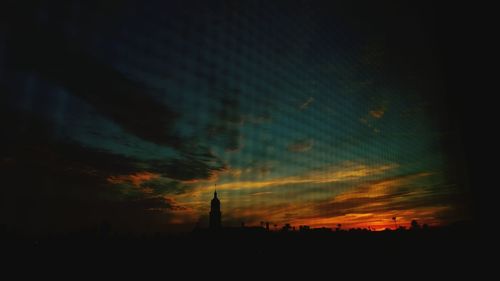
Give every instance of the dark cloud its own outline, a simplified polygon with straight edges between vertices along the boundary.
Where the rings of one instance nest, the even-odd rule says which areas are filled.
[[[194,157],[190,156],[186,156],[185,158],[178,158],[170,160],[166,162],[157,161],[151,162],[151,167],[154,172],[157,172],[169,178],[184,181],[196,180],[201,179],[208,179],[212,177],[216,172],[225,170],[226,166],[221,163],[212,165],[211,163],[199,158]],[[216,161],[218,159],[214,157],[212,160]]]
[[[171,216],[171,211],[183,209],[172,201],[164,198],[164,195],[181,193],[185,191],[185,187],[179,180],[207,179],[217,171],[224,169],[224,164],[206,148],[198,145],[182,154],[184,158],[149,161],[124,156],[83,146],[77,143],[54,139],[52,124],[41,118],[22,112],[10,111],[4,107],[0,124],[6,134],[1,140],[2,148],[0,160],[0,179],[2,187],[0,191],[0,221],[17,229],[39,232],[65,231],[98,224],[103,220],[107,220],[122,227],[137,230],[144,226],[144,230],[153,229],[173,230],[176,226],[165,224]],[[159,173],[162,177],[141,183],[139,188],[132,181],[126,181],[122,184],[113,184],[108,181],[109,176],[134,175],[141,172]],[[152,189],[152,192],[145,192],[146,188]]]
[[[36,115],[24,112],[13,111],[8,109],[2,111],[0,125],[5,133],[5,137],[1,140],[3,148],[1,156],[5,159],[11,159],[13,165],[17,165],[22,170],[23,165],[34,165],[57,171],[84,173],[98,177],[104,177],[110,174],[126,174],[134,172],[137,168],[136,165],[138,161],[128,157],[110,153],[105,151],[89,148],[73,142],[57,140],[54,135],[54,126],[47,120]]]
[[[2,162],[0,177],[2,181],[1,198],[1,220],[11,226],[20,229],[27,229],[38,232],[66,230],[79,226],[95,223],[114,212],[111,206],[118,196],[118,193],[103,183],[104,171],[99,169],[119,163],[110,160],[106,157],[96,157],[96,161],[108,160],[99,167],[96,165],[88,166],[88,160],[84,159],[70,158],[79,154],[62,155],[62,151],[68,152],[67,148],[52,147],[41,142],[40,146],[32,146],[24,145],[13,151]]]
[[[83,48],[84,44],[73,38],[63,29],[66,23],[64,18],[58,17],[61,11],[54,11],[47,7],[34,7],[23,12],[23,18],[13,20],[9,26],[6,51],[9,55],[6,65],[8,70],[19,75],[34,74],[58,87],[62,87],[92,105],[98,113],[103,115],[114,121],[126,131],[143,139],[159,144],[178,146],[181,140],[172,133],[172,128],[179,115],[168,106],[154,97],[153,90],[127,77],[108,64],[102,62]],[[46,22],[39,18],[37,14],[55,13],[50,17],[51,21]],[[74,31],[83,33],[91,31],[88,26],[80,26],[81,30]]]
[[[181,184],[179,181],[168,179],[161,177],[159,178],[153,179],[145,182],[141,184],[141,187],[145,188],[149,188],[153,189],[154,193],[159,195],[168,194],[166,193],[175,194],[179,194],[183,193],[187,190],[186,186]]]
[[[132,174],[138,171],[134,160],[104,152],[90,149],[73,144],[62,144],[40,143],[31,145],[11,146],[14,150],[3,154],[0,164],[0,178],[2,185],[0,192],[0,221],[16,229],[34,232],[44,232],[78,230],[80,228],[97,224],[104,220],[110,221],[114,225],[118,224],[125,229],[138,230],[144,225],[145,229],[139,231],[158,230],[175,230],[176,225],[166,225],[166,221],[172,216],[171,211],[183,209],[174,202],[163,197],[163,195],[182,192],[183,185],[171,180],[146,182],[140,187],[136,187],[129,183],[115,185],[107,182],[107,176],[115,174]],[[146,188],[152,188],[152,193],[142,192]]]

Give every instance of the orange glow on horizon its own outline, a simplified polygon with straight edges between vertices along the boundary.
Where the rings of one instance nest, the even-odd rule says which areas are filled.
[[[438,226],[442,225],[442,221],[436,218],[435,214],[441,211],[449,209],[449,207],[429,207],[412,210],[407,210],[392,212],[356,213],[352,213],[341,216],[333,217],[325,217],[298,219],[290,222],[293,225],[307,225],[313,228],[324,227],[335,229],[341,223],[341,229],[346,230],[353,228],[371,229],[377,231],[382,231],[387,228],[393,230],[402,226],[407,228],[411,225],[411,221],[415,220],[421,225],[426,224],[430,226]],[[396,222],[391,218],[396,217]]]

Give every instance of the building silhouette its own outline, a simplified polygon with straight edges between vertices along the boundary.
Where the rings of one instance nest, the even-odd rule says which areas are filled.
[[[214,197],[211,201],[211,207],[209,215],[209,228],[212,229],[220,229],[221,227],[221,219],[220,202],[218,198],[217,199],[217,194],[216,189],[214,193]]]

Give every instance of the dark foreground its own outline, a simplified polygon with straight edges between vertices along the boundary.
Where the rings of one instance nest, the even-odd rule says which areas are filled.
[[[446,263],[459,268],[469,265],[480,252],[481,236],[468,228],[448,227],[444,228],[374,232],[360,230],[354,231],[324,231],[268,232],[263,229],[232,229],[220,231],[201,230],[181,235],[156,234],[139,236],[102,232],[44,236],[39,237],[3,235],[1,242],[2,252],[16,262],[34,262],[93,264],[127,263],[144,264],[165,263],[171,261],[186,263],[222,263],[227,262],[245,264],[249,262],[266,264],[283,261],[289,261],[301,263],[319,260],[326,262],[341,262],[352,266],[361,263],[380,263],[390,267],[400,263],[413,264],[419,268],[441,267]]]

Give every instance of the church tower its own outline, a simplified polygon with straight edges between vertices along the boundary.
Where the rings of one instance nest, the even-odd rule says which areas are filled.
[[[209,220],[209,225],[210,229],[220,229],[221,227],[221,219],[220,202],[218,198],[217,199],[217,194],[216,189],[214,193],[214,197],[211,201],[211,207],[209,215],[210,219]]]

